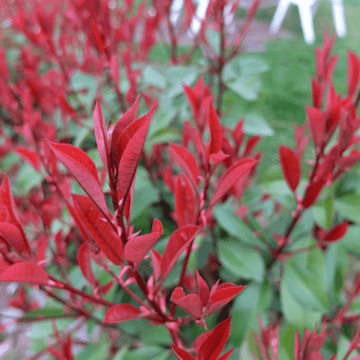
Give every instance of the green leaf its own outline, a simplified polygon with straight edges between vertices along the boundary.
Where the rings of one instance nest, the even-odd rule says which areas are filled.
[[[269,71],[270,68],[266,60],[265,60],[261,58],[257,55],[247,55],[239,57],[237,60],[236,58],[237,63],[240,68],[240,71],[242,75],[246,75],[246,76],[259,74],[265,72]]]
[[[314,329],[315,324],[321,320],[322,315],[322,311],[310,311],[305,307],[299,304],[296,298],[292,294],[288,288],[287,284],[283,280],[281,283],[281,288],[280,292],[281,296],[281,304],[282,310],[287,321],[292,324],[295,325],[300,332],[303,332],[305,328],[310,330]]]
[[[129,351],[127,347],[128,346],[124,346],[122,347],[121,347],[119,351],[118,351],[113,359],[114,360],[124,360],[126,355],[126,353],[127,355]]]
[[[144,168],[139,167],[137,171],[136,178],[133,201],[132,205],[131,218],[134,220],[140,215],[154,202],[158,201],[158,191],[149,180],[147,172]]]
[[[146,347],[134,350],[130,352],[124,356],[124,360],[147,360],[152,359],[161,360],[165,359],[168,355],[167,351],[164,349],[160,347],[154,346],[148,346],[150,347]]]
[[[40,316],[49,317],[60,316],[64,315],[64,313],[63,309],[49,308],[42,308],[44,309],[34,310],[30,311],[25,314],[24,317],[28,318]]]
[[[17,175],[16,180],[16,184],[17,188],[21,191],[22,194],[27,194],[33,187],[38,186],[42,183],[44,176],[33,168],[30,164],[26,163],[25,163],[23,164],[22,164],[21,168]]]
[[[75,91],[87,90],[86,96],[79,93],[78,95],[81,100],[84,101],[87,111],[90,112],[93,103],[97,92],[97,85],[95,77],[90,75],[85,74],[79,71],[75,71],[70,79],[70,83],[72,87]]]
[[[326,272],[325,261],[321,252],[319,249],[315,249],[308,254],[300,254],[287,261],[285,265],[285,270],[282,282],[289,292],[292,298],[295,299],[298,304],[312,312],[322,311],[324,312],[328,310],[329,303],[326,291]]]
[[[228,88],[229,88],[237,94],[247,100],[252,101],[257,99],[259,91],[260,91],[261,85],[260,79],[256,76],[243,76],[238,78],[224,81]]]
[[[85,359],[88,360],[92,360],[105,359],[108,352],[109,345],[105,343],[97,343],[95,344],[91,344],[87,346],[75,355],[75,360],[81,360]]]
[[[348,338],[343,335],[341,335],[339,339],[338,344],[337,355],[336,360],[340,360],[344,359],[345,355],[349,349],[349,344],[351,343],[351,339]],[[354,349],[349,355],[348,359],[352,359],[352,357],[354,357],[360,353]]]
[[[235,346],[240,346],[243,342],[249,330],[258,331],[258,315],[264,312],[270,306],[272,299],[272,293],[268,282],[266,281],[262,284],[256,283],[254,282],[248,285],[235,299],[234,304],[231,310],[233,317],[230,336],[230,342]]]
[[[264,264],[263,260],[261,256],[254,248],[247,246],[241,244],[232,240],[227,240],[219,243],[218,247],[220,260],[224,267],[238,277],[238,278],[253,279],[257,281],[262,281],[264,274]]]
[[[265,249],[264,245],[259,238],[253,235],[252,231],[233,211],[229,202],[222,205],[218,205],[214,207],[214,215],[220,226],[230,234],[234,236],[242,242],[246,244],[259,247]]]
[[[183,93],[182,83],[191,86],[196,80],[199,74],[199,70],[192,66],[173,66],[167,68],[166,75],[167,80],[170,85],[167,89],[167,96],[169,100]]]
[[[155,87],[163,89],[166,88],[166,77],[158,71],[156,70],[152,67],[148,65],[148,66],[145,67],[143,74],[145,84],[151,85]]]
[[[147,326],[142,332],[141,336],[143,340],[144,345],[148,346],[155,345],[165,345],[171,344],[172,340],[165,326]]]
[[[360,222],[360,195],[358,194],[350,194],[352,195],[347,195],[340,198],[335,201],[335,206],[336,210],[338,210],[340,214],[346,218],[358,223]]]
[[[245,133],[251,135],[271,136],[275,134],[274,133],[273,129],[267,123],[263,117],[262,115],[254,113],[250,113],[245,116],[244,131]]]

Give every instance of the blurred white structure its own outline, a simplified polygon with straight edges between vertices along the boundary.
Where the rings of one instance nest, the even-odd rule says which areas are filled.
[[[318,0],[280,0],[277,7],[275,14],[270,27],[270,32],[274,34],[278,32],[289,7],[290,4],[294,4],[298,6],[303,32],[306,43],[310,44],[314,42],[315,36],[313,21],[313,16],[314,8],[318,2]],[[339,37],[344,37],[346,34],[346,28],[344,8],[342,0],[330,0],[331,3],[334,22],[336,32]]]
[[[208,6],[210,0],[198,0],[198,5],[194,17],[192,20],[188,34],[189,37],[194,37],[199,33],[201,26],[201,22],[205,17]],[[177,22],[181,12],[184,5],[184,0],[173,0],[170,10],[170,21],[174,26]],[[226,24],[231,32],[232,27],[231,26],[233,22],[234,18],[234,14],[230,13],[231,7],[234,1],[229,1],[229,3],[225,6],[224,11],[225,24]],[[245,7],[248,6],[252,3],[252,0],[241,0],[240,5]]]

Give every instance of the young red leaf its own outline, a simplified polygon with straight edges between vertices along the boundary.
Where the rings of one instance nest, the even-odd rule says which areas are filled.
[[[201,162],[205,162],[206,160],[206,150],[203,142],[202,137],[198,130],[190,125],[188,122],[184,122],[183,137],[183,142],[185,147],[189,140],[193,142],[196,153]]]
[[[92,160],[84,151],[69,144],[57,144],[49,142],[50,146],[58,158],[65,166],[86,193],[94,203],[104,214],[108,215],[108,210],[103,192],[100,184],[96,167]]]
[[[226,344],[228,338],[230,333],[230,329],[231,317],[230,317],[216,326],[211,332],[210,334],[204,342],[200,347],[197,354],[197,360],[216,360],[221,353]]]
[[[119,69],[118,58],[116,54],[114,54],[111,56],[110,65],[110,72],[112,79],[116,85],[117,86],[119,82],[120,78],[120,73]]]
[[[178,229],[171,235],[165,248],[162,260],[161,267],[161,276],[164,280],[175,264],[180,255],[187,245],[192,241],[195,234],[198,229],[198,227],[194,225],[187,225]]]
[[[97,27],[95,22],[93,22],[92,27],[93,34],[95,41],[95,43],[97,47],[100,52],[105,52],[105,47],[102,36],[101,35]]]
[[[285,179],[288,185],[293,192],[295,192],[300,180],[301,173],[300,164],[297,156],[293,150],[286,146],[280,145],[279,150],[279,154],[280,162]]]
[[[29,254],[31,252],[29,243],[19,221],[15,212],[15,203],[11,191],[9,179],[5,173],[4,178],[1,184],[0,189],[0,210],[5,207],[5,213],[3,219],[6,222],[10,222],[15,225],[20,231],[22,235],[23,240],[25,243],[26,250]]]
[[[344,237],[347,231],[348,225],[349,223],[346,221],[335,226],[325,235],[324,240],[325,241],[330,242],[334,242]]]
[[[88,242],[90,241],[86,231],[75,209],[67,200],[66,203],[68,209],[71,216],[75,222],[77,227],[80,232],[83,239]]]
[[[161,266],[162,258],[160,254],[160,253],[153,249],[151,249],[151,255],[153,268],[153,272],[155,280],[156,280],[160,277],[161,271]]]
[[[149,113],[148,113],[143,116],[137,119],[126,127],[120,136],[117,143],[117,154],[116,158],[118,158],[120,163],[123,154],[127,146],[132,138],[139,130],[148,120],[148,117]]]
[[[0,237],[1,237],[5,240],[8,245],[20,254],[26,252],[28,253],[27,242],[25,238],[24,240],[23,234],[20,230],[19,227],[11,223],[5,222],[0,222]]]
[[[309,207],[315,202],[317,198],[324,186],[327,180],[323,179],[323,178],[318,181],[312,183],[308,189],[307,189],[305,197],[303,200],[303,204],[304,208],[308,208]]]
[[[171,345],[174,351],[177,356],[178,360],[196,360],[191,354],[184,350],[172,344]]]
[[[116,124],[112,133],[111,142],[111,155],[114,166],[117,168],[119,164],[120,160],[118,152],[119,147],[118,143],[121,135],[127,126],[129,126],[135,119],[137,112],[138,105],[139,99],[139,95],[131,108],[120,118]]]
[[[122,261],[123,248],[119,237],[112,227],[103,217],[101,213],[88,197],[81,195],[73,194],[72,197],[76,212],[84,226],[110,261],[112,261],[115,265],[119,265]]]
[[[121,193],[125,196],[128,192],[135,177],[136,171],[141,155],[150,122],[151,113],[146,122],[136,133],[131,139],[128,144],[121,158],[119,166],[119,189]]]
[[[96,141],[100,157],[103,163],[106,170],[107,171],[109,165],[108,162],[109,151],[108,150],[108,142],[107,131],[105,122],[102,110],[100,104],[99,99],[96,102],[94,113],[93,112],[94,129]]]
[[[40,284],[44,285],[48,284],[49,277],[45,270],[41,267],[31,263],[27,262],[21,262],[10,266],[0,275],[0,281],[9,282],[20,282]]]
[[[87,244],[88,243],[83,243],[80,247],[78,251],[78,263],[80,267],[80,269],[85,279],[95,288],[99,286],[98,280],[95,277],[92,269],[91,262],[91,252]]]
[[[40,167],[40,159],[37,153],[26,148],[21,146],[19,146],[15,148],[15,152],[20,156],[26,161],[32,165],[35,169],[39,171]]]
[[[194,156],[190,151],[185,148],[181,146],[169,143],[170,147],[169,151],[172,156],[174,161],[184,170],[185,174],[189,179],[195,188],[196,188],[199,182],[198,175],[199,177],[199,171],[198,167],[197,162]]]
[[[306,106],[306,111],[308,124],[310,129],[310,132],[313,140],[316,147],[320,147],[322,144],[323,139],[325,130],[325,116],[320,110]]]
[[[186,96],[190,105],[194,118],[196,119],[198,115],[199,106],[199,102],[195,93],[192,88],[184,84],[183,83],[183,88]]]
[[[250,159],[241,159],[232,165],[225,173],[220,179],[212,197],[211,202],[208,208],[209,209],[217,203],[230,189],[240,178],[246,174],[256,165],[257,161]]]
[[[208,286],[204,279],[201,277],[198,271],[199,270],[196,270],[196,274],[198,287],[198,292],[203,305],[204,306],[208,303],[210,291]]]
[[[130,320],[136,319],[143,316],[141,310],[130,304],[118,304],[111,307],[111,308],[107,310],[103,323],[118,323]]]
[[[358,86],[360,74],[360,62],[358,58],[354,52],[348,51],[348,73],[347,84],[348,96],[351,100],[353,98],[356,92]]]
[[[220,121],[215,109],[212,103],[210,103],[210,105],[208,115],[208,121],[210,133],[210,138],[211,138],[209,146],[207,150],[208,155],[212,154],[217,153],[220,151],[221,147],[222,137],[222,133]]]
[[[173,292],[172,296],[171,297],[171,301],[173,302],[191,315],[198,319],[201,317],[203,308],[202,302],[200,298],[197,294],[192,294],[186,295],[181,287],[177,287]]]
[[[145,256],[150,250],[162,235],[163,233],[163,228],[161,223],[158,219],[154,219],[152,228],[152,232],[149,234],[138,236],[129,240],[125,247],[125,257],[128,261],[133,262],[135,266],[138,266]]]
[[[186,225],[194,224],[196,219],[196,201],[194,195],[193,190],[186,177],[181,174],[178,176],[176,184],[175,201],[175,212],[173,215],[179,227]]]
[[[224,306],[229,302],[245,288],[247,286],[237,286],[232,284],[228,284],[228,286],[223,286],[226,284],[221,284],[218,288],[215,292],[215,293],[211,295],[208,304],[208,309],[206,313],[207,315],[208,316],[215,312],[219,309]]]
[[[230,357],[234,349],[235,348],[232,348],[219,358],[217,359],[220,360],[228,360]]]
[[[21,228],[20,222],[19,221],[15,212],[15,204],[11,191],[10,184],[8,176],[4,173],[4,178],[2,183],[0,187],[0,202],[1,206],[6,208],[7,214],[6,220],[16,225],[20,228]]]
[[[255,147],[257,144],[261,139],[261,137],[259,136],[253,136],[249,138],[246,144],[245,149],[243,155],[243,157],[245,157],[249,156],[251,152]]]

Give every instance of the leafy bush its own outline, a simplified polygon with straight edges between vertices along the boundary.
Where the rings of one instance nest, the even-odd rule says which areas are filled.
[[[359,201],[358,149],[360,120],[358,116],[360,60],[349,51],[346,96],[337,93],[331,81],[338,57],[331,54],[335,39],[325,34],[323,47],[315,49],[316,74],[312,81],[312,106],[305,106],[306,120],[295,118],[294,147],[288,138],[273,155],[274,131],[256,107],[263,94],[262,84],[276,84],[287,71],[269,72],[274,66],[262,55],[240,54],[240,44],[249,29],[260,1],[253,1],[241,28],[228,33],[223,14],[225,1],[211,0],[201,32],[187,47],[178,41],[188,31],[195,8],[187,0],[181,26],[170,23],[170,3],[157,1],[153,3],[69,0],[65,2],[17,2],[17,7],[4,6],[3,16],[8,25],[1,37],[5,46],[0,51],[1,155],[2,182],[0,188],[0,281],[19,283],[7,306],[19,309],[22,314],[14,319],[3,316],[1,329],[4,336],[23,323],[32,323],[27,359],[145,359],[220,360],[231,359],[358,360],[360,279],[356,266],[360,249],[358,245]],[[290,90],[276,87],[263,108],[273,108],[276,98],[302,107],[296,94],[307,95],[306,84],[297,82],[289,78]],[[263,135],[269,138],[259,152]],[[286,109],[279,107],[279,114],[286,115]],[[169,42],[157,41],[163,35]]]

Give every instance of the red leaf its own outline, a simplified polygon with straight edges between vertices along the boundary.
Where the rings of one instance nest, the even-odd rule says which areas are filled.
[[[39,171],[40,167],[40,160],[38,154],[34,151],[32,151],[24,147],[20,146],[19,146],[15,148],[15,152],[20,156],[26,161],[32,165],[35,169]]]
[[[143,315],[140,309],[137,308],[130,304],[118,304],[111,307],[111,308],[107,310],[103,323],[118,323],[130,320],[136,319],[143,316],[141,315]]]
[[[103,192],[100,184],[96,167],[92,160],[85,152],[78,148],[69,144],[57,144],[49,142],[50,146],[58,158],[65,166],[86,193],[94,203],[104,214],[108,214],[108,210]]]
[[[135,266],[138,266],[145,256],[150,250],[162,235],[163,233],[163,228],[161,223],[158,219],[154,219],[151,233],[133,238],[125,245],[125,258],[129,261],[133,262]]]
[[[219,358],[217,359],[220,360],[228,360],[232,353],[234,349],[233,347],[232,349],[231,349]]]
[[[199,272],[196,269],[196,273],[198,288],[199,295],[203,305],[204,307],[208,303],[210,291],[208,286],[204,279],[200,276]]]
[[[182,146],[176,145],[169,142],[170,148],[170,152],[174,160],[178,165],[182,167],[186,175],[189,179],[195,188],[197,187],[199,181],[198,177],[199,175],[199,171],[197,163],[195,158],[193,154],[188,150]]]
[[[102,214],[95,206],[90,199],[82,195],[72,194],[73,202],[77,213],[84,226],[110,261],[112,261],[115,265],[119,265],[122,261],[122,256],[123,250],[121,242],[118,235],[109,223],[104,219]]]
[[[118,167],[120,160],[118,152],[119,145],[118,144],[120,137],[122,133],[128,125],[130,125],[135,119],[137,112],[139,97],[139,95],[131,108],[120,118],[116,124],[112,133],[111,142],[111,155],[113,163],[116,168],[118,168]]]
[[[290,148],[282,145],[280,145],[279,150],[279,154],[280,162],[285,179],[288,185],[294,193],[295,192],[300,180],[301,173],[300,164],[297,156],[294,151]]]
[[[306,106],[306,109],[307,119],[311,134],[313,140],[316,147],[320,147],[321,146],[325,130],[325,116],[320,110]]]
[[[25,234],[15,212],[15,203],[11,191],[9,179],[5,173],[4,178],[2,183],[0,187],[0,213],[4,207],[6,213],[3,219],[6,222],[10,222],[15,225],[16,225],[22,234],[22,237],[25,243],[26,249],[29,254],[31,252],[30,247]]]
[[[78,263],[80,267],[82,273],[85,279],[95,288],[99,286],[99,284],[97,280],[94,275],[91,264],[91,252],[87,244],[88,243],[83,243],[80,247],[78,251]]]
[[[344,237],[347,231],[348,225],[349,224],[347,221],[333,227],[325,236],[323,241],[334,242]]]
[[[222,133],[220,121],[215,109],[212,103],[210,103],[208,115],[208,121],[210,133],[211,140],[209,146],[207,150],[208,155],[219,152],[221,148],[222,137]]]
[[[356,90],[358,86],[360,74],[360,63],[358,58],[354,52],[348,51],[348,73],[347,84],[348,96],[351,100],[354,97]]]
[[[183,88],[186,96],[190,105],[194,118],[196,119],[198,115],[199,106],[199,102],[195,93],[192,88],[184,84],[183,83]]]
[[[153,108],[145,115],[147,119],[145,123],[139,128],[129,141],[121,157],[118,173],[119,173],[119,189],[123,196],[127,194],[135,177],[136,170],[139,162],[150,122]],[[124,133],[128,130],[126,129]]]
[[[186,225],[194,224],[196,219],[196,203],[194,195],[193,190],[187,179],[180,173],[176,183],[175,202],[175,212],[173,215],[179,227]]]
[[[95,23],[96,22],[93,22],[92,27],[93,34],[97,47],[100,52],[105,52],[105,47],[102,36],[101,35]]]
[[[67,201],[66,200],[67,207],[71,216],[75,222],[77,227],[79,230],[83,239],[88,242],[90,241],[86,231],[74,207]]]
[[[0,205],[6,208],[8,217],[5,220],[10,221],[14,224],[21,228],[21,226],[15,212],[15,204],[11,191],[9,179],[6,174],[4,174],[4,178],[2,183],[0,187]]]
[[[208,208],[209,209],[217,203],[230,189],[238,180],[252,169],[256,165],[257,161],[250,159],[241,159],[232,165],[225,173],[221,178],[213,194],[211,202]]]
[[[229,302],[245,288],[247,286],[237,286],[232,284],[228,284],[230,285],[226,287],[221,287],[221,285],[220,285],[218,289],[214,294],[210,296],[208,307],[208,309],[206,313],[207,315],[208,316],[227,304]]]
[[[156,280],[160,277],[161,271],[161,266],[162,258],[160,254],[160,253],[153,249],[151,249],[151,256],[152,260],[153,268],[154,279]]]
[[[118,58],[116,54],[114,54],[111,56],[110,65],[110,72],[112,79],[116,85],[117,86],[118,86],[120,78],[119,66],[118,62]]]
[[[193,237],[198,229],[198,227],[194,225],[187,225],[178,229],[171,235],[165,248],[162,260],[161,267],[161,276],[164,280],[176,262],[182,252],[185,248],[193,239]]]
[[[201,317],[202,313],[203,306],[200,297],[196,294],[191,294],[187,295],[183,294],[179,288],[176,288],[173,293],[171,299],[172,303],[173,302],[184,310],[191,315],[198,319]]]
[[[99,154],[107,172],[109,166],[108,161],[109,152],[108,149],[108,144],[107,131],[105,122],[102,110],[100,104],[98,99],[96,102],[94,113],[93,112],[94,129],[96,141]]]
[[[226,344],[228,338],[230,333],[230,327],[231,317],[230,317],[216,326],[211,332],[211,333],[200,347],[197,354],[197,360],[216,360],[221,353]]]
[[[184,350],[172,344],[171,345],[174,351],[178,358],[178,360],[196,360],[191,354]]]
[[[323,178],[316,182],[314,182],[312,183],[306,192],[305,198],[303,200],[303,204],[304,208],[308,208],[309,207],[315,202],[317,198],[324,186],[326,182],[326,180],[324,180]]]
[[[45,285],[48,284],[49,277],[45,270],[41,267],[31,263],[27,262],[21,262],[10,266],[0,275],[0,281],[9,282],[21,282],[41,284]]]
[[[251,152],[255,147],[257,144],[261,139],[261,137],[259,136],[252,136],[254,137],[250,137],[247,142],[245,148],[243,155],[243,157],[245,157],[249,156]]]
[[[27,241],[24,239],[23,234],[20,230],[19,227],[11,223],[5,222],[0,222],[0,237],[3,237],[7,244],[16,251],[21,254],[21,253],[28,252],[27,246]]]

